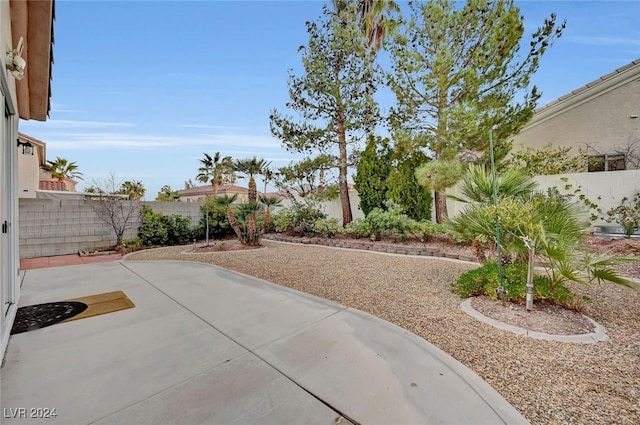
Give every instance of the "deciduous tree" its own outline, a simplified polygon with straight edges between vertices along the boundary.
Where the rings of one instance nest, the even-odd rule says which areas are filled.
[[[131,229],[140,216],[140,202],[137,200],[129,200],[127,196],[121,194],[120,190],[122,186],[122,182],[116,177],[114,173],[110,173],[108,177],[93,182],[92,187],[95,191],[86,198],[93,210],[99,218],[113,229],[116,236],[116,248],[122,248],[124,234],[127,230]]]

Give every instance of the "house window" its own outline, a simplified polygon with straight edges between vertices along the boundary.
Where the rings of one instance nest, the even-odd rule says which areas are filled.
[[[588,172],[611,171],[617,171],[626,169],[626,161],[625,154],[606,154],[602,155],[590,155],[588,159]]]

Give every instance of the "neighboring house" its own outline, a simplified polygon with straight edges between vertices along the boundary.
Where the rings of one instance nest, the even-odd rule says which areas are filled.
[[[204,202],[207,197],[214,197],[213,185],[208,185],[179,190],[178,192],[180,196],[180,201],[185,202]],[[229,195],[227,196],[239,195],[235,203],[241,203],[248,202],[248,189],[246,188],[230,184],[225,185],[220,185],[218,188],[217,196]]]
[[[54,0],[42,0],[38,1],[0,1],[0,108],[2,109],[0,129],[0,222],[2,226],[0,237],[0,279],[1,293],[0,330],[0,352],[3,357],[17,309],[20,292],[19,279],[18,228],[18,195],[19,191],[18,170],[19,158],[22,154],[21,147],[17,145],[19,119],[46,121],[50,108],[50,86],[52,59]],[[24,47],[20,56],[16,50],[22,37]],[[26,68],[22,67],[22,59],[26,64]]]
[[[572,153],[577,155],[579,147],[585,149],[590,158],[588,172],[628,170],[640,168],[640,93],[640,59],[638,59],[536,110],[533,118],[514,139],[513,150],[520,150],[523,146],[538,149],[550,143],[555,147],[573,147]]]
[[[46,143],[40,140],[19,132],[18,137],[19,144],[18,149],[18,198],[37,198],[39,192],[63,191],[64,192],[76,192],[77,181],[67,178],[62,181],[52,177],[50,172],[46,171],[42,168],[46,163]]]
[[[577,155],[581,147],[589,157],[587,169],[577,173],[557,175],[542,175],[534,177],[541,189],[556,187],[563,193],[569,194],[579,189],[579,194],[598,205],[604,214],[611,208],[618,206],[623,198],[632,198],[640,189],[640,58],[571,92],[536,110],[532,119],[513,140],[513,150],[517,151],[526,148],[540,149],[549,144],[555,147],[572,147],[570,154]],[[459,213],[463,205],[448,198],[447,205],[449,215],[454,216]],[[603,220],[595,220],[594,225],[603,225]],[[454,187],[447,192],[454,194],[458,190]]]

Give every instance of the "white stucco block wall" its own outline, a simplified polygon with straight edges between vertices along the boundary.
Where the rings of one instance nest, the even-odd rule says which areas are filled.
[[[341,224],[343,219],[342,210],[342,205],[339,197],[329,201],[320,202],[320,207],[327,215],[329,219],[337,219]],[[360,207],[360,199],[358,193],[352,190],[353,191],[349,191],[349,197],[353,220],[366,217]],[[282,199],[282,206],[274,209],[274,213],[276,213],[283,208],[291,208],[292,202],[288,199]],[[304,202],[304,198],[300,198],[300,202]]]
[[[624,197],[631,199],[635,193],[640,191],[640,170],[625,170],[621,171],[564,174],[558,175],[537,176],[533,178],[539,185],[538,189],[544,191],[551,187],[557,187],[561,194],[573,193],[579,187],[580,191],[576,196],[583,194],[591,201],[598,204],[604,214],[612,207],[618,206]],[[447,198],[447,205],[449,216],[453,217],[459,214],[464,204]],[[459,195],[459,190],[455,186],[446,192]],[[594,225],[606,223],[601,220],[597,220]],[[572,186],[567,189],[567,185]]]

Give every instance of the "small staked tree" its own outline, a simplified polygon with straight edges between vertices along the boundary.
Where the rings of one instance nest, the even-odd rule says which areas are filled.
[[[123,238],[126,231],[130,229],[137,223],[140,216],[140,200],[130,200],[127,195],[123,195],[120,191],[122,183],[112,172],[106,178],[94,181],[91,187],[96,191],[86,196],[86,200],[99,218],[113,229],[116,236],[116,249],[121,249],[123,245]]]
[[[489,130],[493,128],[493,135],[497,145],[503,142],[521,129],[531,117],[540,95],[535,86],[529,89],[531,75],[538,69],[540,58],[556,38],[561,35],[564,24],[556,25],[556,15],[552,14],[532,35],[528,44],[522,42],[525,29],[521,13],[512,0],[468,0],[464,3],[451,0],[429,0],[425,2],[410,2],[412,18],[404,22],[390,46],[393,71],[389,76],[389,84],[397,99],[397,107],[391,109],[390,120],[392,127],[419,131],[426,136],[428,149],[435,161],[455,159],[461,149],[487,151]],[[437,222],[441,222],[446,215],[445,193],[441,190],[435,192]]]
[[[56,179],[61,182],[65,180],[66,178],[71,179],[82,179],[83,174],[78,170],[79,168],[76,162],[70,162],[66,159],[60,157],[56,157],[55,161],[48,160],[46,164],[42,168],[50,173],[52,177]]]
[[[335,166],[338,170],[338,182],[342,208],[343,224],[348,224],[352,219],[348,188],[348,170],[350,163],[350,147],[357,143],[372,129],[379,118],[378,108],[373,98],[376,89],[378,71],[374,64],[374,56],[367,48],[357,20],[357,3],[346,1],[341,10],[332,10],[325,5],[323,17],[317,22],[307,22],[308,45],[301,47],[304,76],[290,75],[288,84],[290,101],[285,106],[299,114],[301,121],[273,110],[270,116],[272,134],[290,151],[309,153],[331,154],[331,150],[337,150]]]

